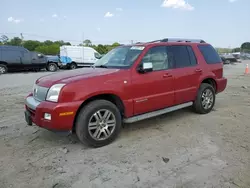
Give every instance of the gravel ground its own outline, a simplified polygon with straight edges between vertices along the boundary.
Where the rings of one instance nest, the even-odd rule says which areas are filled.
[[[94,149],[83,146],[74,135],[66,136],[58,135],[35,126],[31,127],[26,125],[23,114],[25,97],[31,89],[36,78],[49,73],[45,72],[24,74],[20,73],[4,75],[0,75],[0,132],[0,188],[12,187],[17,188],[69,188],[97,187],[110,188],[114,187],[121,188],[153,187],[170,188],[210,188],[214,187],[250,188],[250,76],[243,75],[246,62],[245,60],[242,64],[224,66],[224,73],[228,78],[228,86],[225,92],[218,95],[214,110],[206,115],[197,115],[189,109],[185,109],[151,119],[125,126],[119,138],[113,143],[105,147]]]

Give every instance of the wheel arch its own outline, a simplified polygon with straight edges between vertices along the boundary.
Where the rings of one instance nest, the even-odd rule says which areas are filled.
[[[200,85],[203,83],[205,83],[210,84],[214,89],[216,94],[217,90],[217,84],[214,78],[210,77],[207,78],[203,79]]]
[[[6,67],[8,63],[4,61],[0,61],[0,64],[6,65]]]
[[[76,113],[74,118],[72,130],[74,133],[75,129],[75,126],[77,118],[82,108],[88,104],[89,103],[93,101],[101,99],[109,101],[116,105],[120,112],[122,117],[123,117],[125,112],[125,108],[124,104],[122,100],[118,95],[110,93],[104,93],[106,94],[101,94],[95,95],[90,97],[81,104]]]

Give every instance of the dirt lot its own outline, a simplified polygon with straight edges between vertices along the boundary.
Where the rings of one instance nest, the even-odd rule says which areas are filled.
[[[76,188],[101,187],[110,188],[114,187],[123,188],[149,187],[174,188],[210,188],[214,187],[250,188],[250,76],[243,76],[245,63],[234,65],[226,65],[224,71],[229,80],[228,86],[225,92],[218,95],[214,110],[208,115],[196,115],[189,108],[159,117],[126,126],[117,140],[109,146],[93,149],[81,145],[75,136],[61,136],[34,126],[30,127],[25,124],[23,112],[25,95],[31,90],[35,79],[47,73],[37,73],[0,75],[0,184],[0,188],[12,187],[17,188],[64,188],[69,187]]]

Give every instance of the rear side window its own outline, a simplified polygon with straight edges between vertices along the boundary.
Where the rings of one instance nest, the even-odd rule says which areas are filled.
[[[192,49],[190,46],[183,46],[177,45],[179,46],[170,46],[168,47],[170,55],[168,56],[172,57],[175,65],[175,68],[179,68],[188,67],[195,65],[196,65],[196,59]]]
[[[202,54],[204,58],[207,63],[208,64],[212,64],[221,63],[222,61],[220,57],[214,48],[210,45],[198,45],[198,47]]]

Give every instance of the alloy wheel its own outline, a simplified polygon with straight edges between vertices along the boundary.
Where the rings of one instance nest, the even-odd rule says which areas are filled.
[[[116,120],[115,116],[111,111],[106,109],[102,109],[94,113],[91,117],[88,124],[88,129],[90,136],[94,139],[98,141],[107,139],[111,136],[115,129],[116,124]]]
[[[201,101],[202,99],[202,105],[205,110],[207,110],[211,108],[213,104],[214,100],[213,92],[209,89],[206,89],[202,94]]]

